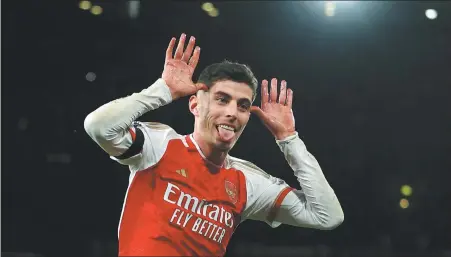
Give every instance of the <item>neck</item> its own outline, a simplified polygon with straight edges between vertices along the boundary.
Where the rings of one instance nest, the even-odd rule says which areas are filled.
[[[208,161],[218,166],[222,166],[223,165],[228,153],[227,151],[220,151],[216,149],[204,141],[199,134],[199,133],[194,132],[193,135],[194,139],[199,147],[201,152]]]

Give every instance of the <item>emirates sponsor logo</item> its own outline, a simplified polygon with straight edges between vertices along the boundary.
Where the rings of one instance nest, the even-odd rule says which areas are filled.
[[[185,227],[189,226],[193,232],[196,232],[203,236],[216,242],[221,243],[226,232],[225,228],[210,221],[218,222],[225,227],[233,228],[234,222],[234,218],[232,213],[227,211],[221,206],[209,203],[205,200],[201,200],[197,197],[184,192],[177,186],[169,182],[163,197],[164,201],[179,207],[174,210],[169,222],[181,227]],[[229,182],[232,186],[226,187],[226,191],[231,199],[235,199],[234,203],[236,203],[236,189],[233,184]],[[195,216],[201,216],[193,218],[193,214],[198,214]]]

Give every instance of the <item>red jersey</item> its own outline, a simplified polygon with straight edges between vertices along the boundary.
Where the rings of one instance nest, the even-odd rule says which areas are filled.
[[[240,222],[240,217],[245,207],[247,196],[244,176],[239,170],[221,168],[213,171],[205,165],[205,161],[199,153],[188,135],[179,139],[171,139],[168,143],[165,153],[157,164],[139,172],[135,175],[128,191],[123,216],[120,226],[119,243],[120,255],[196,256],[223,256],[228,243],[234,231]]]
[[[242,221],[248,218],[265,221],[275,227],[281,224],[273,221],[277,209],[286,195],[291,189],[283,181],[268,175],[251,163],[229,156],[227,157],[224,167],[213,167],[203,156],[192,136],[182,136],[166,125],[154,123],[136,123],[146,139],[141,154],[124,160],[116,160],[130,166],[131,174],[119,229],[119,256],[223,256],[230,238],[237,227]]]

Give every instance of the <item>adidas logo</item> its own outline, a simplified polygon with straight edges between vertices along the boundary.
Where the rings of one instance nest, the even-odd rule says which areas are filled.
[[[177,173],[183,176],[183,177],[187,177],[186,171],[183,169],[178,169],[180,170],[176,170],[176,174]]]

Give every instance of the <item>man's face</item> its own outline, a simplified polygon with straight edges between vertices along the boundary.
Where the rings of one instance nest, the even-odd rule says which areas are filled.
[[[198,114],[195,118],[197,124],[195,129],[199,130],[201,137],[206,143],[210,144],[215,148],[222,151],[227,151],[231,149],[241,134],[249,120],[253,93],[249,85],[228,80],[216,82],[207,92],[202,91],[197,94],[197,108]]]

